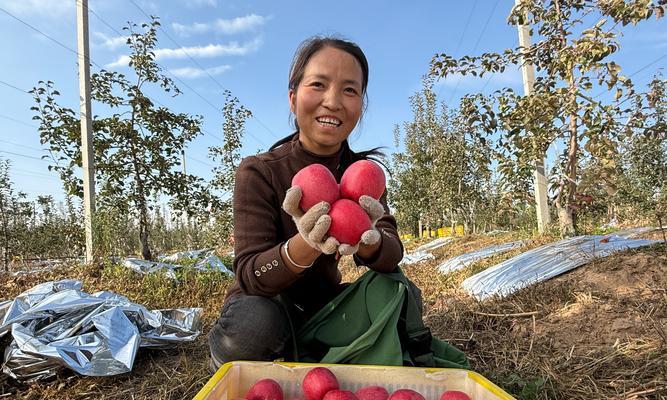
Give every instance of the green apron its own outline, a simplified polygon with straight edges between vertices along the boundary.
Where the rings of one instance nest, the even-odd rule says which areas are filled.
[[[459,368],[469,369],[469,363],[465,354],[452,345],[431,336],[430,330],[423,325],[422,316],[412,293],[407,287],[407,278],[397,267],[396,272],[388,273],[378,273],[370,270],[348,287],[306,322],[296,335],[298,361],[311,362],[400,366],[404,365],[428,367]]]

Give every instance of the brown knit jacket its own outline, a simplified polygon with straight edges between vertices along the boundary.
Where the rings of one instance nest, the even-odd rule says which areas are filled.
[[[339,182],[343,172],[338,168],[343,148],[337,154],[329,156],[319,156],[305,150],[298,139],[298,135],[294,135],[293,139],[273,150],[243,159],[237,171],[233,202],[235,253],[233,268],[236,277],[226,296],[251,295],[273,297],[280,294],[302,307],[307,314],[312,314],[334,297],[340,290],[341,275],[335,255],[320,255],[311,268],[298,276],[284,265],[280,254],[280,246],[298,232],[292,218],[281,208],[287,189],[291,188],[291,180],[299,170],[313,163],[320,163],[327,167]],[[398,236],[395,218],[389,214],[385,193],[380,200],[387,213],[377,222],[376,227],[382,234],[382,244],[377,257],[373,260],[362,261],[359,257],[355,257],[356,265],[363,264],[376,271],[385,272],[393,271],[403,257],[403,246]]]

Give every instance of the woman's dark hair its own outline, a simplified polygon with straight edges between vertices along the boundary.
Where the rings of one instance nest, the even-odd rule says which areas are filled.
[[[362,89],[363,107],[362,114],[366,107],[367,103],[367,95],[366,91],[369,75],[369,69],[367,60],[362,50],[357,44],[337,37],[330,37],[314,36],[303,41],[299,46],[294,56],[290,70],[288,88],[295,91],[303,78],[306,66],[314,54],[324,48],[329,47],[335,48],[346,52],[354,57],[359,63],[362,70]],[[379,158],[385,155],[378,148],[380,147],[357,153],[351,151],[347,139],[342,144],[342,150],[340,165],[341,170],[345,169],[352,163],[361,159],[371,158],[380,161]],[[283,144],[292,140],[295,134],[291,134],[275,143],[269,150],[272,150]],[[294,125],[297,132],[299,131],[298,122],[294,118]]]

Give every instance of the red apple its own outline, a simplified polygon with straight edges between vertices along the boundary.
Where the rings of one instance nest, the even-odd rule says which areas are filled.
[[[425,398],[419,393],[413,390],[409,389],[399,389],[391,394],[388,400],[425,400]]]
[[[327,234],[337,239],[342,244],[356,245],[359,241],[363,233],[371,228],[371,221],[368,215],[356,202],[346,199],[340,199],[331,206],[329,213],[331,220],[331,225]]]
[[[378,386],[367,386],[356,391],[355,394],[359,400],[387,400],[389,396],[388,391],[384,387]]]
[[[358,202],[360,195],[367,195],[377,199],[381,197],[385,190],[386,184],[384,172],[378,164],[369,160],[361,160],[354,163],[348,167],[341,178],[340,187],[341,197],[349,199]]]
[[[269,379],[261,379],[256,382],[250,389],[245,396],[245,400],[283,400],[283,392],[281,387],[275,380]]]
[[[326,393],[330,391],[339,389],[339,384],[334,374],[329,369],[322,367],[315,367],[306,374],[302,382],[302,389],[306,400],[322,400]]]
[[[312,164],[303,168],[295,174],[291,182],[292,186],[300,186],[302,193],[302,197],[299,206],[304,212],[319,202],[324,201],[332,205],[339,197],[339,187],[333,174],[324,166],[320,164]]]
[[[358,399],[353,392],[345,390],[332,390],[328,392],[324,396],[323,400],[358,400]]]
[[[440,400],[472,400],[470,399],[472,398],[462,391],[448,390],[441,394]]]

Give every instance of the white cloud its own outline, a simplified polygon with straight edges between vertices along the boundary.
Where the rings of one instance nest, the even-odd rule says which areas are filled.
[[[200,23],[194,23],[190,25],[185,25],[177,23],[172,23],[172,28],[175,32],[181,36],[188,36],[192,34],[196,34],[208,32],[211,28],[210,24]]]
[[[101,40],[100,45],[105,47],[111,50],[114,50],[119,47],[124,45],[127,41],[127,37],[125,36],[110,37],[100,32],[94,32],[93,35]]]
[[[171,69],[170,72],[176,76],[181,78],[192,79],[198,78],[207,75],[213,76],[222,74],[232,68],[230,65],[221,65],[214,67],[205,69],[188,67],[182,68]]]
[[[154,50],[155,60],[176,59],[182,59],[190,57],[195,58],[211,58],[223,56],[241,56],[257,50],[261,45],[262,41],[259,37],[254,40],[241,45],[237,42],[231,42],[227,44],[211,44],[204,46],[199,46],[183,47],[175,49],[164,48]],[[126,55],[122,55],[115,61],[106,65],[107,68],[111,68],[127,66],[131,58]]]
[[[212,23],[195,23],[188,25],[177,23],[172,23],[172,29],[178,34],[182,36],[188,36],[194,34],[199,34],[211,31],[226,34],[236,34],[255,30],[265,24],[272,17],[267,17],[253,14],[248,15],[231,19],[218,19]]]
[[[227,34],[233,34],[241,32],[253,30],[263,25],[270,18],[253,14],[242,17],[238,17],[230,20],[218,19],[215,24],[216,28],[221,32]]]
[[[126,55],[122,55],[115,61],[111,63],[105,65],[106,68],[110,68],[125,67],[129,65],[130,57]]]
[[[227,44],[211,44],[204,46],[199,46],[183,47],[175,49],[155,49],[156,60],[169,59],[183,59],[189,56],[195,58],[208,58],[232,55],[244,55],[256,50],[261,46],[261,39],[257,38],[251,42],[240,44],[234,41]]]
[[[74,19],[75,1],[55,0],[0,0],[0,6],[11,13],[21,15],[38,15],[51,17],[55,18],[60,17],[66,14],[70,14]]]
[[[205,6],[216,7],[217,5],[217,0],[185,0],[185,5],[190,8],[195,8]]]

